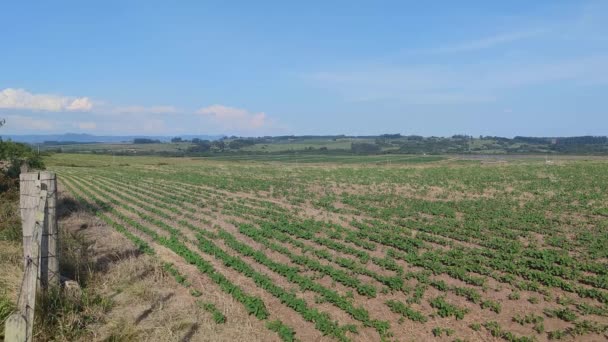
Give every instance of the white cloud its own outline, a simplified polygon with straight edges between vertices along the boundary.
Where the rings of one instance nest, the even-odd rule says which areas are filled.
[[[50,121],[42,119],[38,119],[26,116],[18,115],[9,115],[6,119],[6,128],[13,130],[26,131],[47,131],[55,129],[55,124]]]
[[[253,113],[244,109],[234,108],[216,104],[197,110],[196,113],[211,119],[211,121],[219,125],[223,129],[234,131],[249,132],[259,131],[273,126],[272,122],[264,112]]]
[[[84,98],[80,98],[76,99],[71,103],[67,106],[67,109],[71,111],[89,111],[92,109],[93,105],[91,101],[90,101],[88,97],[82,97]]]
[[[93,107],[92,102],[86,97],[77,98],[64,96],[45,94],[33,94],[23,89],[6,88],[0,92],[0,108],[11,109],[37,110],[58,112],[65,111],[90,111]]]
[[[160,106],[143,106],[139,105],[125,106],[114,106],[108,103],[100,101],[93,102],[89,97],[75,97],[47,94],[35,94],[23,89],[11,88],[7,88],[0,91],[0,108],[9,109],[16,109],[36,111],[65,112],[94,112],[100,114],[166,114],[175,113],[179,110],[175,107],[166,105]]]
[[[111,103],[99,100],[92,101],[89,97],[71,97],[58,95],[40,94],[34,94],[23,89],[11,88],[0,90],[0,109],[20,110],[20,113],[7,117],[11,121],[10,130],[19,132],[34,131],[49,131],[71,127],[81,131],[110,132],[130,132],[151,134],[166,133],[170,130],[181,130],[187,133],[197,126],[203,127],[207,130],[235,134],[268,134],[272,131],[284,129],[263,112],[251,112],[245,109],[230,107],[217,104],[195,110],[185,110],[169,105],[146,106],[142,105],[134,105],[118,106]],[[179,120],[174,120],[174,114],[179,114]],[[43,114],[38,112],[48,112]]]

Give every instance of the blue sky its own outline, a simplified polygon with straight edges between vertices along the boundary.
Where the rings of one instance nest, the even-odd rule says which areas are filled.
[[[1,44],[0,57],[0,117],[7,118],[1,134],[17,134],[78,132],[96,134],[233,134],[250,136],[288,134],[373,134],[395,132],[406,134],[439,135],[457,134],[562,136],[567,135],[608,135],[608,1],[348,1],[213,1],[107,1],[91,3],[79,1],[3,2],[0,14]]]

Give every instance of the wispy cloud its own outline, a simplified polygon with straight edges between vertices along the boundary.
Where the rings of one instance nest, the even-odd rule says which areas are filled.
[[[209,119],[216,124],[222,129],[231,131],[246,132],[258,132],[266,130],[272,127],[275,123],[263,112],[258,112],[256,113],[243,109],[225,106],[217,104],[198,109],[196,113],[201,115]]]
[[[142,127],[142,132],[148,134],[162,134],[167,132],[167,127],[165,121],[161,119],[146,119],[148,120],[144,120]]]
[[[17,130],[25,128],[30,131],[53,131],[56,127],[55,123],[49,120],[36,118],[31,117],[23,115],[8,115],[6,118],[6,128],[10,130],[11,129],[17,129]]]
[[[74,124],[74,128],[75,127],[81,130],[94,130],[97,128],[97,124],[94,122],[78,122]]]
[[[319,87],[324,88],[341,96],[346,101],[360,101],[393,100],[410,104],[461,104],[491,102],[497,99],[506,90],[550,84],[562,83],[573,86],[608,84],[608,54],[596,55],[549,61],[530,61],[517,63],[504,61],[487,64],[479,64],[452,66],[448,65],[421,65],[398,67],[377,66],[373,67],[363,66],[359,69],[318,72],[304,75],[304,79]]]
[[[58,95],[44,94],[33,94],[23,89],[7,88],[0,92],[0,108],[9,109],[18,109],[48,111],[54,112],[69,111],[76,111],[85,112],[90,111],[93,107],[91,100],[87,97],[74,97]]]
[[[337,93],[347,101],[352,102],[395,100],[411,104],[444,104],[479,103],[493,101],[494,97],[484,92],[470,93],[464,85],[464,75],[457,71],[449,68],[431,65],[412,67],[375,67],[366,69],[329,72],[320,72],[303,76],[310,82]]]
[[[475,51],[496,47],[501,45],[535,37],[549,32],[549,29],[542,29],[532,29],[524,31],[508,32],[473,40],[456,43],[429,49],[424,51],[435,53],[453,53]]]
[[[111,113],[122,114],[166,114],[175,113],[179,110],[173,106],[124,106],[122,107],[117,107],[111,108]]]
[[[476,74],[475,78],[471,80],[471,84],[476,84],[497,89],[502,88],[512,88],[561,82],[567,82],[572,86],[581,85],[604,84],[608,84],[608,54],[594,55],[565,59],[547,61],[543,62],[532,62],[515,65],[500,65],[491,69],[486,68],[477,70],[482,72]]]
[[[501,25],[505,31],[462,41],[435,41],[434,45],[426,47],[409,46],[407,50],[391,55],[373,57],[368,59],[346,63],[350,67],[338,67],[305,74],[301,77],[310,84],[323,88],[349,102],[387,100],[407,104],[466,104],[498,101],[507,92],[526,90],[539,86],[554,85],[571,88],[581,86],[608,84],[608,45],[598,43],[597,37],[606,31],[606,9],[608,5],[605,1],[596,1],[583,6],[572,6],[570,12],[545,18],[523,17],[508,21],[510,26]]]

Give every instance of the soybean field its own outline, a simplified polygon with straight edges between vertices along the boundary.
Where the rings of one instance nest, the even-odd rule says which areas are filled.
[[[553,163],[531,158],[494,163],[449,158],[404,156],[393,162],[379,158],[358,163],[355,156],[338,162],[314,159],[296,163],[291,156],[281,160],[132,157],[57,154],[49,158],[46,165],[58,174],[60,190],[85,206],[103,223],[127,237],[141,252],[159,257],[178,285],[188,288],[219,327],[233,319],[222,310],[223,303],[233,303],[282,341],[427,341],[495,341],[606,340],[608,332],[608,159],[561,159]]]

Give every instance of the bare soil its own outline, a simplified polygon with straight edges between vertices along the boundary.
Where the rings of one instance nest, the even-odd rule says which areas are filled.
[[[200,298],[193,297],[189,291],[164,272],[159,259],[140,253],[130,241],[93,215],[78,207],[73,207],[61,216],[59,225],[66,232],[80,235],[88,244],[87,253],[93,266],[87,288],[112,301],[111,309],[102,320],[87,327],[88,332],[81,340],[104,341],[110,339],[128,341],[278,341],[277,335],[264,327],[264,323],[247,314],[241,304],[235,301],[224,293],[206,277],[196,277],[199,272],[183,262],[177,263],[181,259],[166,253],[159,253],[162,260],[173,261],[203,294]],[[229,319],[225,324],[215,324],[210,314],[197,307],[196,300],[211,302]],[[59,203],[74,203],[75,201],[60,183],[59,188]]]

